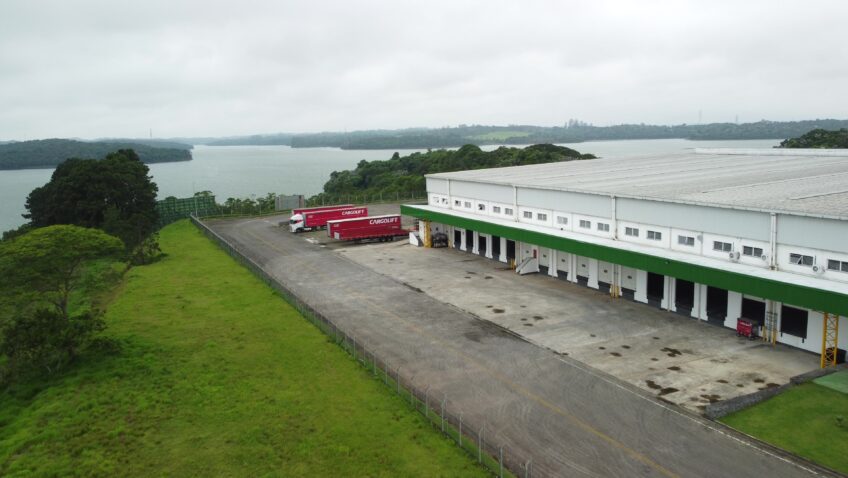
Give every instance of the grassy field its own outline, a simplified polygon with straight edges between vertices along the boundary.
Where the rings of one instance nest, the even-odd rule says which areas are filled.
[[[725,417],[723,422],[748,434],[843,473],[848,473],[848,395],[813,383],[809,383],[792,388],[775,397],[753,407]],[[840,427],[838,419],[841,415],[843,423]]]
[[[168,257],[155,264],[131,270],[110,304],[107,314],[108,334],[119,339],[124,348],[118,355],[90,356],[59,379],[0,392],[0,476],[486,476],[485,471],[373,378],[265,286],[213,245],[185,220],[166,227],[161,234],[161,244]]]

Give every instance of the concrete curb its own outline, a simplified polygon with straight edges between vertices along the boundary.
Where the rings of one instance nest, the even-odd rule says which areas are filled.
[[[823,369],[818,369],[791,377],[789,383],[776,387],[757,391],[750,394],[707,405],[704,415],[711,420],[716,420],[728,415],[752,406],[775,396],[793,387],[830,374],[842,370],[848,369],[848,365],[842,364],[836,367],[830,367]]]

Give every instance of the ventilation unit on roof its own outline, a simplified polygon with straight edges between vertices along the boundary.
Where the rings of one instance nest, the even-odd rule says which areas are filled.
[[[740,253],[737,251],[731,251],[733,252],[729,252],[728,257],[730,261],[736,262],[738,261],[740,257]]]
[[[825,267],[822,265],[816,264],[812,266],[812,268],[813,272],[817,274],[823,274],[825,271]]]

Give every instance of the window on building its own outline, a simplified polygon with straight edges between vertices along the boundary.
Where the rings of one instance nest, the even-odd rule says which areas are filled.
[[[658,231],[654,231],[648,230],[647,233],[647,238],[651,240],[656,240],[658,241],[662,239],[662,233]]]
[[[568,223],[568,218],[563,216],[557,216],[556,218],[557,220],[557,224],[562,225],[567,225]]]
[[[813,266],[815,260],[813,256],[803,255],[802,254],[790,253],[790,264],[809,266]]]
[[[471,202],[467,201],[463,203],[465,208],[469,208],[470,210],[471,206]]]
[[[628,236],[635,237],[639,237],[639,230],[638,228],[630,227],[626,227],[625,230],[625,235]]]
[[[792,335],[797,337],[806,338],[808,326],[808,312],[805,310],[783,305],[781,309],[780,332]]]
[[[500,214],[501,212],[501,207],[499,206],[493,206],[492,211],[493,213]]]
[[[603,232],[609,232],[609,228],[610,228],[609,224],[605,223],[602,223],[598,222],[597,225],[597,230]]]
[[[524,211],[523,213],[523,217],[527,219],[532,219],[532,212],[530,211]]]
[[[512,216],[514,212],[512,208],[505,208],[504,210],[504,214],[507,215]]]
[[[678,244],[681,245],[690,246],[694,246],[695,240],[695,238],[691,236],[678,235]]]
[[[828,260],[828,270],[839,271],[844,272],[848,272],[848,261]]]
[[[761,248],[750,246],[743,246],[743,250],[742,254],[746,256],[756,257],[758,258],[763,255],[763,249]]]
[[[454,200],[454,204],[456,207],[460,207],[461,205],[461,201],[459,200]]]
[[[546,221],[547,219],[547,214],[543,213],[537,213],[537,220],[542,221]]]
[[[718,251],[727,252],[731,252],[733,248],[733,247],[732,243],[730,243],[719,241],[714,241],[713,244],[713,250]]]
[[[591,228],[591,222],[587,220],[580,220],[579,223],[579,227],[589,229]]]
[[[478,204],[478,210],[481,211],[485,211],[486,208],[485,204]]]

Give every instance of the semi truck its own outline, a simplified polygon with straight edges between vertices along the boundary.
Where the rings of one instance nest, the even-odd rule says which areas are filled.
[[[329,237],[337,240],[357,242],[367,240],[392,241],[397,236],[405,236],[409,232],[401,227],[401,216],[397,214],[391,215],[373,216],[336,220],[327,221],[327,232]]]
[[[318,229],[326,226],[327,221],[352,218],[364,217],[368,215],[368,211],[366,207],[358,206],[350,206],[341,208],[325,210],[309,211],[292,215],[289,221],[290,231],[296,233],[308,230]]]

